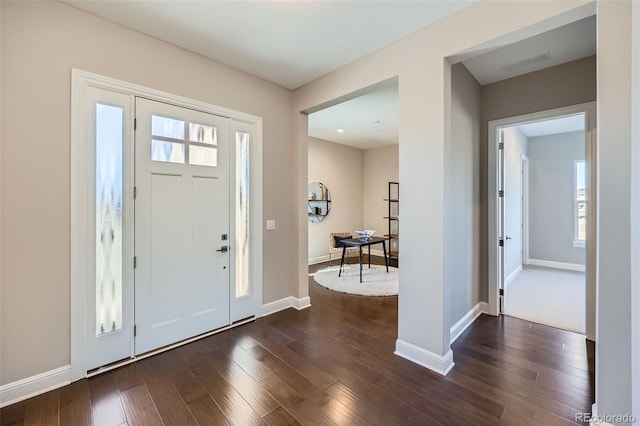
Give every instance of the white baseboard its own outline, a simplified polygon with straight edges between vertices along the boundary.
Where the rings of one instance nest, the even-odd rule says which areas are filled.
[[[505,282],[505,289],[522,271],[522,265],[519,265],[515,270],[506,277]]]
[[[266,316],[289,308],[294,308],[298,310],[301,310],[311,306],[310,300],[309,296],[301,298],[297,298],[293,296],[289,296],[263,305],[262,316]]]
[[[607,416],[600,416],[597,411],[597,406],[595,402],[593,405],[592,403],[592,412],[589,420],[589,424],[592,426],[614,426],[610,423],[606,422],[605,417]]]
[[[322,256],[314,257],[308,259],[308,265],[313,265],[329,261],[329,255],[324,255]],[[332,260],[336,258],[337,257],[333,255]],[[340,259],[339,255],[337,258]]]
[[[535,259],[529,259],[529,263],[530,265],[546,267],[574,271],[581,272],[585,272],[585,265],[559,262],[545,260]]]
[[[4,407],[44,393],[64,386],[70,384],[70,365],[58,368],[4,385],[0,386],[0,407]]]
[[[458,321],[451,327],[450,331],[451,341],[452,345],[458,337],[483,313],[488,313],[488,302],[479,302],[470,310]]]
[[[396,340],[396,349],[394,354],[424,367],[444,376],[454,367],[453,357],[453,352],[450,350],[443,356],[431,352],[425,349],[399,339]]]
[[[291,297],[292,301],[292,307],[298,310],[302,310],[307,308],[311,306],[310,299],[309,295],[305,297],[301,298],[299,298]]]

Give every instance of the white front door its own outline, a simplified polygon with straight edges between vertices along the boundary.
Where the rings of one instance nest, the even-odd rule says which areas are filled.
[[[135,355],[139,354],[230,324],[230,254],[228,250],[230,229],[230,180],[229,119],[146,99],[136,98],[135,175]]]

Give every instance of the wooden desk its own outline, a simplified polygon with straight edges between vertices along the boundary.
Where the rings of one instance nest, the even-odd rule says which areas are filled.
[[[364,239],[357,238],[347,239],[340,240],[343,246],[340,269],[339,272],[339,278],[341,275],[347,246],[348,247],[359,247],[360,282],[362,282],[362,274],[363,264],[362,247],[368,247],[368,259],[369,269],[371,265],[370,260],[370,246],[376,244],[382,244],[385,262],[386,270],[388,273],[388,262],[385,242],[390,239],[387,237],[372,237]]]

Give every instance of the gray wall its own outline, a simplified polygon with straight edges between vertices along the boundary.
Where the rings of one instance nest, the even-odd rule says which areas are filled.
[[[445,249],[452,254],[444,258],[455,264],[445,266],[445,270],[451,273],[447,276],[451,302],[450,313],[450,322],[452,326],[481,300],[486,300],[486,289],[481,286],[482,280],[480,274],[480,253],[484,252],[480,239],[481,222],[480,217],[480,87],[475,79],[461,63],[452,66],[451,84],[452,88],[451,99],[452,134],[449,166],[447,173],[446,221],[450,221],[449,226],[457,231],[445,239]]]
[[[523,238],[522,231],[522,156],[527,155],[528,147],[527,137],[516,127],[504,128],[505,181],[504,185],[505,195],[504,199],[505,205],[505,234],[512,239],[505,240],[504,253],[504,268],[505,280],[517,271],[522,265],[522,242]]]
[[[352,232],[363,227],[364,210],[363,205],[364,179],[364,151],[343,145],[319,139],[308,137],[308,182],[317,181],[324,183],[331,193],[332,205],[329,215],[321,222],[308,224],[309,239],[309,263],[322,260],[324,256],[328,255],[329,241],[329,234],[333,232]]]
[[[567,133],[529,138],[529,149],[530,227],[530,258],[558,262],[585,265],[585,248],[574,247],[574,160],[585,160],[585,132],[579,131]]]

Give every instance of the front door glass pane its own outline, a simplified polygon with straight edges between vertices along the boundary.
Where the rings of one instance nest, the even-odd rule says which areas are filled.
[[[249,211],[250,169],[249,144],[250,134],[245,132],[236,131],[236,182],[235,195],[236,235],[236,297],[250,296],[249,275]]]
[[[96,132],[95,136],[96,168],[96,313],[96,335],[122,329],[122,257],[123,217],[122,213],[123,193],[122,173],[124,126],[123,108],[96,103]]]

